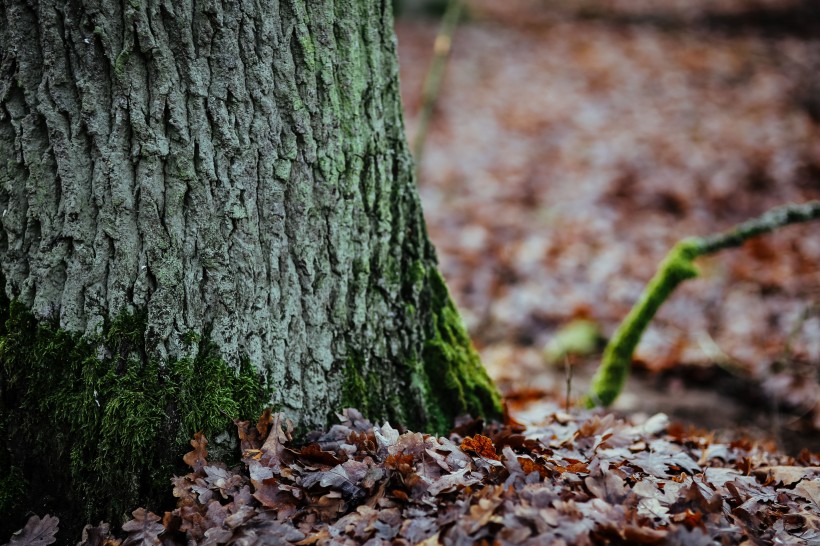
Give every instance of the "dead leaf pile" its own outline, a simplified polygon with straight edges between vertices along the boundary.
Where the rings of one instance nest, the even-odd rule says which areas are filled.
[[[397,430],[387,424],[376,427],[355,410],[345,410],[331,430],[310,434],[302,447],[293,442],[290,423],[280,414],[264,414],[254,428],[247,422],[238,422],[244,466],[235,470],[207,460],[206,439],[200,434],[191,442],[194,450],[185,457],[194,472],[172,480],[178,508],[159,516],[140,508],[123,527],[123,539],[115,538],[106,525],[87,526],[79,546],[266,544],[328,545],[383,544],[567,544],[578,545],[615,544],[817,544],[820,538],[820,455],[805,453],[795,460],[744,442],[722,443],[670,423],[661,413],[638,424],[593,412],[564,413],[554,408],[541,425],[528,430],[516,423],[485,425],[481,421],[463,420],[447,438]],[[55,517],[34,518],[9,542],[10,546],[51,544],[56,529]]]

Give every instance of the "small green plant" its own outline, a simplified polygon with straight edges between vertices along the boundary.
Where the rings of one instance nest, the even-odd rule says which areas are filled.
[[[662,304],[681,282],[699,275],[694,260],[698,257],[741,245],[750,238],[770,232],[782,226],[814,220],[820,218],[820,201],[812,201],[802,204],[792,204],[772,209],[761,216],[738,225],[726,232],[706,237],[694,237],[685,239],[676,244],[664,259],[637,302],[619,326],[606,347],[601,364],[594,377],[585,402],[586,407],[608,406],[615,400],[622,390],[629,372],[633,354],[646,328]]]

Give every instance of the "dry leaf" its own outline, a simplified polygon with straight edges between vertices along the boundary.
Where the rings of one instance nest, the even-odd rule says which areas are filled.
[[[496,453],[495,448],[491,439],[482,435],[478,434],[474,436],[465,438],[461,443],[461,449],[465,451],[471,451],[483,458],[495,460],[501,460]]]
[[[194,449],[183,457],[183,461],[195,471],[202,469],[207,463],[207,452],[206,448],[208,441],[201,431],[196,433],[190,444]]]
[[[46,515],[41,519],[38,515],[33,515],[28,520],[25,526],[20,530],[13,534],[7,546],[46,546],[55,542],[56,540],[55,536],[58,530],[59,518],[52,516]]]

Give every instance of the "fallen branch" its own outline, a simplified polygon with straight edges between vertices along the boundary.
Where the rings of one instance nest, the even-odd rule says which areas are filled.
[[[741,245],[750,238],[767,233],[787,225],[820,219],[820,201],[811,201],[803,204],[792,204],[772,209],[756,219],[745,222],[726,232],[710,236],[687,238],[677,243],[660,264],[657,272],[627,316],[619,326],[606,347],[601,364],[593,379],[585,403],[586,407],[609,406],[621,392],[629,372],[633,354],[646,328],[662,304],[680,283],[699,274],[693,261],[698,257]]]

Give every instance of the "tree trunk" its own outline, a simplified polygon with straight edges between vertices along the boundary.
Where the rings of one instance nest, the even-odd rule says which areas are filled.
[[[441,432],[458,413],[498,414],[499,400],[477,358],[437,269],[434,251],[427,238],[404,135],[390,1],[215,2],[211,0],[0,0],[0,188],[2,273],[4,284],[2,343],[2,426],[6,444],[0,462],[0,511],[11,510],[19,488],[35,499],[47,492],[58,503],[83,501],[81,517],[118,517],[142,502],[156,502],[191,434],[201,427],[213,436],[228,429],[232,418],[250,418],[266,404],[286,412],[302,430],[327,425],[343,406],[357,406],[371,417]]]

